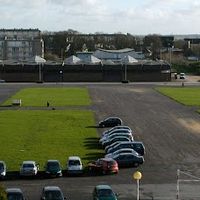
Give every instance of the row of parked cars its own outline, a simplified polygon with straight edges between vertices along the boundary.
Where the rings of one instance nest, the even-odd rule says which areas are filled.
[[[99,127],[113,127],[103,132],[99,141],[99,142],[105,150],[105,158],[101,158],[96,161],[95,161],[94,165],[99,167],[99,172],[101,169],[103,173],[109,172],[118,173],[119,169],[119,167],[130,167],[134,166],[136,167],[144,163],[144,159],[145,149],[144,144],[140,141],[135,141],[134,138],[134,133],[129,126],[123,126],[123,122],[120,118],[116,117],[110,117],[99,122]]]
[[[41,196],[41,200],[60,200],[69,199],[65,197],[64,196],[62,190],[57,186],[46,186],[42,189]],[[19,188],[8,188],[6,189],[7,199],[10,200],[26,200],[26,199],[21,189]]]
[[[93,200],[103,200],[107,199],[112,200],[117,200],[117,196],[118,196],[109,185],[98,185],[93,188],[92,196]],[[70,199],[65,197],[61,189],[57,186],[46,186],[42,189],[41,196],[40,200],[61,200]],[[8,188],[6,189],[7,199],[10,200],[26,200],[26,199],[21,189],[19,188]]]
[[[39,165],[34,161],[23,161],[21,165],[20,166],[19,175],[22,177],[33,177],[37,175],[39,171]],[[83,166],[80,157],[76,156],[71,156],[68,158],[66,170],[68,174],[79,174],[83,173]],[[48,160],[45,165],[45,176],[53,177],[57,177],[62,176],[62,168],[60,162],[57,160]],[[0,161],[0,176],[1,178],[5,178],[6,174],[6,165],[4,161]]]

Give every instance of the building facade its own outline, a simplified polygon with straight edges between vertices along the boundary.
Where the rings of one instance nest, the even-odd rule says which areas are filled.
[[[41,33],[40,30],[36,29],[0,29],[0,60],[11,60],[22,61],[26,61],[33,57],[34,56],[38,55],[39,56],[44,57],[44,43],[41,37]]]

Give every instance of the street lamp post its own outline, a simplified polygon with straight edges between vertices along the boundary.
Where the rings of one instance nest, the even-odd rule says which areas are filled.
[[[125,64],[124,79],[126,82],[127,80],[127,64]]]
[[[133,174],[133,178],[136,180],[137,186],[137,200],[141,199],[140,198],[140,180],[142,177],[142,173],[138,171],[137,171]]]

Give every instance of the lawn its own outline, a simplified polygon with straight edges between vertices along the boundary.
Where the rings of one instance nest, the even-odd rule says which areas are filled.
[[[98,149],[98,139],[96,129],[91,127],[95,125],[93,112],[84,110],[47,110],[43,111],[25,110],[20,110],[14,111],[8,110],[10,111],[0,111],[0,136],[1,140],[0,153],[0,160],[3,160],[7,163],[8,171],[19,170],[19,164],[24,160],[36,160],[40,165],[40,169],[43,170],[44,163],[48,159],[59,159],[63,167],[65,167],[68,156],[77,155],[83,159],[84,164],[91,160],[101,156],[103,152],[102,149]]]
[[[90,98],[89,97],[88,90],[85,88],[67,87],[69,88],[28,88],[20,90],[20,91],[13,96],[9,98],[6,102],[3,103],[4,106],[12,104],[12,100],[15,99],[21,99],[22,101],[22,106],[46,106],[47,104],[47,100],[50,104],[50,106],[86,106],[91,104]]]
[[[156,90],[165,95],[168,96],[173,99],[185,105],[190,106],[200,106],[200,87],[166,87],[158,87],[160,88],[156,88]]]

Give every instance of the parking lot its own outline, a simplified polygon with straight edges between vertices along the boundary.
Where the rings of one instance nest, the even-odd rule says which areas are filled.
[[[176,199],[176,170],[179,169],[189,172],[194,175],[200,177],[200,148],[199,144],[200,138],[200,115],[195,112],[196,108],[184,106],[158,93],[153,89],[154,85],[142,84],[84,84],[88,87],[93,103],[91,108],[95,113],[97,123],[101,119],[110,116],[117,116],[123,119],[125,125],[130,126],[135,133],[135,140],[142,141],[146,148],[145,163],[139,169],[143,175],[141,182],[141,199]],[[65,177],[56,179],[24,180],[10,180],[1,182],[7,187],[19,187],[24,191],[26,198],[32,200],[40,198],[42,188],[46,185],[56,185],[61,187],[66,197],[73,199],[91,199],[91,194],[95,185],[105,183],[111,185],[115,192],[119,193],[119,199],[134,199],[136,193],[135,182],[132,176],[136,169],[135,168],[121,169],[118,175],[71,177]],[[0,102],[1,102],[22,87],[27,87],[26,84],[17,85],[9,84],[2,84],[0,87]],[[200,183],[194,186],[188,185],[187,189],[195,196],[200,194],[199,189]],[[98,129],[99,135],[105,129]],[[49,85],[40,85],[45,87]],[[182,193],[185,193],[186,188]]]

